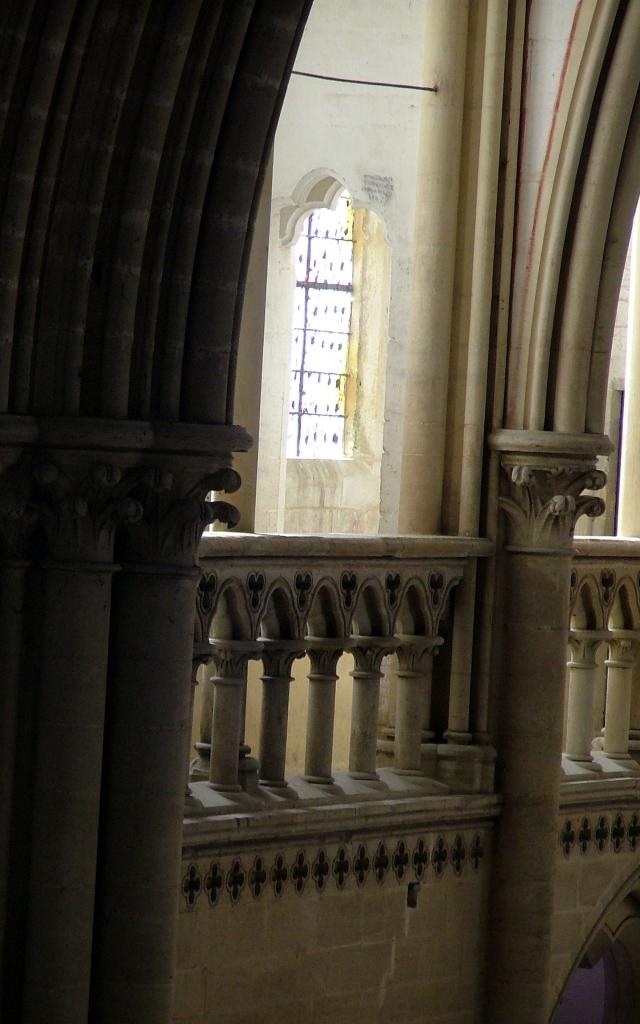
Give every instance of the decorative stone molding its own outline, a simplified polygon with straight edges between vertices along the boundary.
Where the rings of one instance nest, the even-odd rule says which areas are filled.
[[[485,856],[484,839],[478,831],[469,835],[451,832],[449,844],[443,834],[376,841],[355,839],[351,842],[338,843],[332,850],[323,844],[311,850],[299,849],[292,856],[284,851],[253,851],[247,856],[235,854],[228,857],[220,856],[204,865],[191,860],[185,867],[181,882],[181,891],[184,911],[193,911],[204,892],[211,907],[217,906],[226,893],[232,905],[240,902],[246,889],[254,900],[261,899],[271,890],[275,899],[282,897],[289,887],[298,895],[311,891],[322,895],[335,886],[337,892],[355,888],[361,890],[371,886],[382,886],[388,880],[402,886],[413,880],[432,884],[441,884],[450,863],[453,876],[458,878],[466,873],[475,874],[479,869]],[[311,879],[315,884],[309,888],[307,884]]]
[[[353,538],[348,552],[343,550],[342,539],[323,539],[321,551],[312,554],[314,537],[298,545],[298,538],[220,533],[214,538],[204,538],[199,551],[203,572],[198,599],[197,641],[210,636],[212,618],[232,587],[248,620],[253,637],[260,636],[263,617],[275,614],[276,601],[285,620],[279,623],[280,635],[300,638],[314,633],[314,620],[332,618],[325,626],[328,635],[356,633],[362,629],[361,618],[368,621],[367,606],[373,607],[377,633],[393,637],[409,603],[419,603],[427,635],[436,636],[453,591],[463,577],[467,559],[491,554],[492,544],[477,538],[402,538],[379,547],[377,538]]]
[[[626,817],[623,812],[613,811],[611,817],[599,814],[592,819],[587,816],[563,819],[559,833],[559,844],[565,858],[571,857],[576,850],[581,855],[585,855],[590,851],[600,854],[611,853],[616,855],[635,852],[640,838],[640,810]]]

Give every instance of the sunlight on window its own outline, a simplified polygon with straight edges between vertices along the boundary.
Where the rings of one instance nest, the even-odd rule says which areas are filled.
[[[295,249],[296,287],[295,291],[287,452],[288,457],[317,458],[340,458],[344,456],[345,404],[353,290],[353,216],[352,201],[346,190],[339,198],[335,210],[321,209],[314,211],[305,221]]]

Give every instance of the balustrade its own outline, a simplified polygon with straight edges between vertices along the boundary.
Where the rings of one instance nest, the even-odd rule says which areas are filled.
[[[358,779],[377,779],[376,764],[380,694],[380,682],[382,677],[381,664],[384,656],[394,652],[397,641],[392,637],[356,636],[350,646],[355,660],[355,667],[351,674],[353,681],[353,691],[349,757],[349,772],[352,777]]]
[[[640,638],[640,547],[633,541],[614,538],[580,538],[576,538],[576,552],[571,582],[571,602],[572,628],[569,635],[567,722],[565,743],[566,757],[581,767],[594,771],[637,773],[639,769],[630,751],[630,739],[634,732],[631,718],[634,666]],[[595,656],[601,647],[607,648],[604,660]]]
[[[638,641],[640,640],[640,633],[621,630],[614,630],[609,641],[609,657],[606,662],[607,674],[604,738],[604,754],[614,759],[630,759],[629,743],[632,673]]]
[[[468,562],[491,552],[489,542],[464,538],[287,538],[219,534],[204,541],[201,560],[203,572],[198,594],[194,659],[208,663],[200,704],[201,716],[196,760],[191,764],[191,811],[196,797],[207,807],[213,806],[201,786],[218,793],[227,807],[245,791],[260,801],[326,799],[345,790],[371,800],[378,793],[418,784],[430,791],[447,791],[439,782],[427,779],[422,769],[424,744],[439,739],[430,722],[432,656],[451,631],[451,593],[463,577]],[[396,721],[393,773],[408,777],[405,783],[386,781],[377,761],[380,728],[379,711],[385,657],[395,653],[398,659]],[[288,774],[291,686],[307,686],[304,763],[300,776]],[[248,663],[262,661],[261,683],[252,675],[249,717],[259,738],[255,786],[249,784],[243,768],[249,749],[244,742]],[[351,676],[351,693],[348,756],[343,752],[336,772],[336,727],[341,736],[347,722],[336,722],[336,690],[339,679],[343,690]],[[308,659],[307,683],[293,671],[294,661]],[[354,662],[351,670],[338,671],[343,652]],[[256,689],[262,686],[258,728]]]
[[[574,629],[570,631],[569,642],[571,656],[567,666],[569,670],[567,724],[565,749],[566,755],[570,760],[594,770],[600,770],[601,766],[594,760],[591,752],[593,736],[593,712],[598,665],[596,659],[597,650],[608,637],[605,631],[591,631]]]

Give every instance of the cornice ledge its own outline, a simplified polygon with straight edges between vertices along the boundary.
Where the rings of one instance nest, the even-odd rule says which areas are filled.
[[[111,451],[204,456],[217,456],[248,450],[253,442],[248,432],[242,426],[180,422],[123,420],[83,417],[42,417],[1,414],[0,419],[0,448],[25,447],[46,447],[52,449]]]
[[[489,446],[493,451],[518,455],[546,455],[571,459],[583,459],[608,454],[613,446],[607,435],[585,433],[577,434],[553,431],[531,430],[501,429],[490,435],[488,439]]]

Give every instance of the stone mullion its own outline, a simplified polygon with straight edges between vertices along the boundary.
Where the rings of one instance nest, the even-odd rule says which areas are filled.
[[[601,500],[581,493],[603,487],[604,475],[594,470],[594,456],[583,438],[502,430],[491,441],[502,454],[505,488],[500,501],[507,525],[501,553],[504,620],[500,629],[505,638],[499,706],[498,747],[504,808],[498,827],[492,896],[492,926],[487,1015],[493,1024],[546,1024],[549,1017],[551,947],[564,710],[564,686],[568,632],[573,529],[579,514],[600,515],[603,507]]]
[[[384,657],[395,649],[395,638],[357,636],[353,638],[350,648],[355,658],[355,669],[351,672],[353,687],[350,741],[349,752],[349,774],[356,779],[377,779],[376,764],[377,741],[380,695],[381,663]]]
[[[307,649],[311,665],[308,675],[309,687],[304,779],[313,783],[333,783],[332,762],[336,685],[337,678],[336,668],[340,655],[348,644],[348,640],[328,638],[308,638]]]
[[[629,752],[631,704],[633,673],[640,633],[628,630],[611,630],[609,642],[609,656],[605,662],[607,673],[604,737],[604,755],[618,760],[627,760],[631,756]]]
[[[285,774],[290,684],[292,680],[291,669],[294,660],[304,654],[305,648],[304,643],[296,641],[260,639],[263,660],[261,722],[260,727],[260,781],[263,785],[280,788],[286,786]]]
[[[596,660],[596,652],[609,634],[605,631],[591,631],[572,629],[569,635],[569,643],[571,655],[568,665],[568,700],[565,751],[566,757],[592,770],[600,770],[600,765],[594,761],[591,753],[594,697],[598,666]]]

